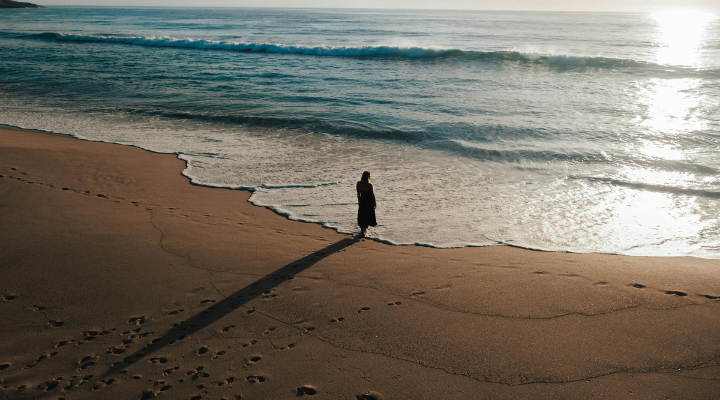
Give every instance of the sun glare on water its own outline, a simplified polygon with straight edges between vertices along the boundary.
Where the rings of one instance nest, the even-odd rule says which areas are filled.
[[[631,225],[643,228],[627,234],[646,235],[650,227],[650,236],[657,235],[658,243],[664,243],[660,238],[679,238],[700,235],[703,229],[707,229],[707,223],[699,217],[697,200],[690,196],[679,196],[673,195],[691,187],[698,177],[691,172],[672,171],[674,163],[681,163],[689,157],[684,143],[696,132],[708,129],[708,122],[703,116],[707,99],[702,95],[703,79],[699,77],[668,76],[642,79],[637,82],[635,105],[638,111],[635,122],[638,129],[635,137],[628,144],[627,150],[643,162],[624,166],[619,172],[619,181],[628,183],[627,187],[618,188],[608,199],[606,203],[618,225],[627,230],[626,221],[634,221]],[[651,15],[655,28],[656,61],[665,66],[704,68],[703,57],[704,49],[708,44],[711,28],[716,21],[717,15],[691,10],[674,10]]]
[[[703,98],[699,97],[696,92],[702,85],[701,79],[685,78],[679,79],[652,79],[646,82],[640,92],[640,103],[646,107],[645,114],[639,124],[654,134],[659,135],[668,134],[675,135],[684,134],[699,130],[707,129],[707,122],[698,115]]]
[[[658,36],[657,40],[660,46],[658,53],[658,62],[667,65],[697,66],[699,59],[699,51],[704,45],[707,29],[712,21],[718,17],[714,14],[691,10],[671,10],[653,14],[658,27]]]

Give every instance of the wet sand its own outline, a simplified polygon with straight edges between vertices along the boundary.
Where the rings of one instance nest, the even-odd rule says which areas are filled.
[[[720,397],[720,260],[536,252],[503,246],[455,249],[391,246],[368,240],[357,240],[313,224],[294,222],[248,203],[249,192],[193,186],[181,174],[185,163],[172,155],[156,154],[132,147],[85,141],[59,135],[0,128],[0,399],[138,399],[158,397],[172,399],[289,399],[293,398],[360,399],[650,398],[709,399]]]

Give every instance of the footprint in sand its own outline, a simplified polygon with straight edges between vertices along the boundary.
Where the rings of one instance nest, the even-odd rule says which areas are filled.
[[[87,375],[81,378],[80,383],[79,381],[78,386],[80,386],[82,385],[90,382],[94,376],[95,375],[89,374],[91,375]]]
[[[295,345],[294,343],[293,343],[288,344],[286,347],[278,347],[277,350],[283,350],[290,349],[296,346]]]
[[[131,331],[126,331],[122,333],[121,332],[121,336],[130,335],[130,338],[134,338],[135,336],[136,335],[131,335],[133,333],[136,333],[142,330],[143,329],[139,328]]]
[[[317,390],[314,386],[308,385],[303,385],[305,386],[298,387],[297,390],[297,395],[298,397],[306,395],[313,395],[317,394]]]
[[[704,297],[710,300],[720,300],[720,296],[706,295],[702,295],[702,297]]]
[[[91,361],[96,361],[100,358],[98,356],[94,354],[90,354],[82,359],[79,363],[81,364],[84,363]]]
[[[223,386],[234,382],[236,378],[234,377],[230,377],[223,381],[219,381],[217,382],[217,386]]]
[[[96,364],[94,361],[90,361],[88,362],[87,362],[80,364],[77,370],[79,372],[83,371],[92,366]]]
[[[37,362],[33,362],[29,364],[22,368],[24,370],[30,369],[36,366],[37,364]]]
[[[195,351],[197,354],[201,355],[207,353],[209,351],[209,347],[208,346],[204,346]]]
[[[210,376],[210,374],[206,372],[204,372],[204,366],[200,366],[193,370],[186,372],[186,375],[190,376],[192,380],[195,380],[199,378],[206,378]]]
[[[271,327],[267,329],[263,334],[263,335],[267,335],[269,334],[277,328],[275,327]]]
[[[251,383],[261,383],[266,381],[266,379],[264,376],[260,375],[252,375],[246,377],[246,380]]]
[[[109,378],[111,379],[104,380],[100,380],[92,389],[93,391],[98,390],[105,387],[110,385],[116,382],[117,381],[113,378]]]
[[[393,302],[386,304],[389,306],[394,306],[403,304],[399,301],[397,302],[391,303]]]
[[[38,363],[43,360],[47,358],[53,357],[59,353],[56,350],[55,352],[49,353],[45,353],[40,355],[36,360]]]
[[[164,364],[168,362],[168,359],[164,357],[156,357],[154,358],[150,358],[149,361],[150,362],[154,364]]]
[[[545,271],[534,271],[533,274],[540,275],[542,275],[549,274]]]
[[[201,300],[201,304],[215,303],[217,301],[213,299],[206,299],[202,301]]]
[[[115,346],[107,349],[105,353],[108,354],[115,354],[115,355],[124,353],[126,350],[126,348],[122,347]]]
[[[38,389],[42,389],[43,385],[45,387],[44,390],[46,392],[56,389],[60,383],[64,378],[60,377],[58,377],[51,381],[46,382],[42,384],[37,387]]]
[[[678,296],[679,297],[683,297],[687,296],[687,293],[679,291],[665,291],[665,294]]]
[[[205,372],[199,372],[197,375],[193,376],[194,379],[199,378],[207,378],[211,375],[209,373]]]
[[[216,359],[225,354],[225,351],[220,351],[216,353],[215,353],[212,358],[213,360]]]
[[[84,332],[83,331],[84,338],[77,344],[82,344],[83,342],[87,342],[95,340],[100,334],[101,333],[95,330],[89,330]]]
[[[246,357],[246,362],[245,366],[248,367],[262,360],[262,356],[260,355],[252,355],[247,358]]]
[[[53,347],[58,348],[64,346],[70,343],[74,342],[74,340],[67,340],[69,341],[64,340],[59,342]]]
[[[225,333],[229,331],[233,328],[235,328],[235,325],[232,325],[225,327],[220,330],[222,331],[220,332]]]
[[[10,367],[12,365],[9,363],[1,363],[0,366],[0,371],[2,371]]]
[[[344,321],[345,318],[343,317],[339,317],[336,319],[331,319],[330,322],[332,323]]]
[[[48,321],[48,323],[51,327],[55,328],[63,326],[64,323],[61,321],[52,320]]]
[[[646,287],[647,286],[638,283],[634,283],[627,286],[629,286],[635,288],[641,289]]]
[[[370,307],[364,307],[362,308],[356,312],[360,313],[370,310]]]
[[[179,314],[179,313],[184,311],[184,309],[178,309],[180,310],[175,310],[168,313],[167,315],[175,315]]]
[[[371,391],[356,396],[356,400],[384,400],[384,396],[383,396],[379,393]]]
[[[11,301],[16,299],[18,297],[14,295],[5,295],[1,298],[5,301]]]
[[[133,324],[137,326],[139,326],[143,324],[147,321],[147,318],[143,316],[139,317],[134,317],[128,320],[129,325],[130,324]]]
[[[423,291],[417,291],[412,293],[411,292],[411,296],[420,296],[425,294],[425,292]]]

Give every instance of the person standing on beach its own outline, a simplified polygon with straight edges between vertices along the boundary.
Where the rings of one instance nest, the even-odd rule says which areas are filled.
[[[358,216],[358,224],[361,229],[360,237],[365,237],[368,226],[375,226],[377,225],[375,213],[376,203],[375,197],[372,184],[370,184],[370,173],[366,170],[362,175],[361,179],[356,185],[358,199],[359,203]]]

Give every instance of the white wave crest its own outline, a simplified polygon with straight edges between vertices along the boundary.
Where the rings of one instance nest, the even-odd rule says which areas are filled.
[[[103,35],[79,35],[64,33],[55,33],[57,40],[88,42],[105,42],[158,47],[169,47],[240,51],[249,52],[284,53],[323,56],[342,56],[351,57],[384,55],[388,56],[421,57],[435,56],[459,50],[453,49],[438,49],[414,47],[382,46],[309,46],[266,43],[252,43],[186,38],[179,38],[163,36],[137,36]]]

